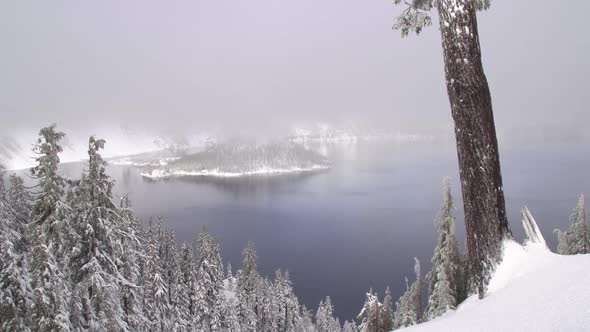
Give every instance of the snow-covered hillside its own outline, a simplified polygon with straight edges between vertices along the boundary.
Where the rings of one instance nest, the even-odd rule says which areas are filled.
[[[511,241],[504,244],[504,259],[497,269],[491,281],[488,294],[484,299],[480,300],[475,296],[468,298],[457,310],[432,321],[402,330],[410,332],[453,331],[467,331],[471,332],[486,331],[590,331],[590,283],[588,279],[590,272],[590,255],[563,256],[551,253],[543,243],[534,243],[523,246]]]

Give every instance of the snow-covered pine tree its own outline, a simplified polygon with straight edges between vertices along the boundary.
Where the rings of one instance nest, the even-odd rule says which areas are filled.
[[[59,154],[62,150],[59,142],[66,135],[62,132],[57,131],[54,124],[41,129],[33,151],[37,156],[35,160],[38,164],[31,169],[31,174],[38,182],[37,187],[38,191],[34,197],[34,202],[29,230],[32,249],[31,260],[31,276],[33,292],[33,302],[31,319],[37,323],[35,330],[67,331],[71,329],[68,306],[71,293],[69,278],[70,274],[67,268],[70,256],[70,251],[75,238],[72,230],[70,221],[71,209],[61,200],[64,193],[65,179],[58,173],[59,161]]]
[[[384,298],[379,321],[380,321],[380,331],[385,332],[390,332],[393,328],[393,301],[391,292],[389,287],[387,287],[385,292],[385,296]]]
[[[462,279],[461,260],[458,243],[455,234],[455,219],[452,213],[453,207],[450,179],[446,177],[443,182],[443,202],[435,221],[439,229],[439,236],[437,245],[432,258],[432,271],[428,274],[429,288],[429,296],[424,319],[429,320],[433,319],[441,315],[447,311],[455,308],[462,299],[459,299]]]
[[[164,272],[162,258],[160,254],[160,242],[162,232],[159,225],[155,226],[152,221],[149,222],[146,234],[146,247],[145,251],[146,257],[144,271],[144,302],[143,306],[145,319],[147,319],[146,330],[152,332],[161,332],[170,330],[171,328],[168,318],[168,313],[170,309],[167,292],[168,288],[163,276]]]
[[[588,223],[586,211],[584,205],[584,195],[582,194],[579,198],[576,206],[570,216],[570,220],[571,224],[568,230],[564,232],[557,230],[556,231],[558,235],[558,253],[564,255],[586,254],[590,252],[590,226]]]
[[[178,295],[179,297],[178,291],[180,279],[180,274],[176,273],[179,271],[179,260],[175,237],[172,231],[167,230],[163,232],[161,242],[161,253],[163,265],[164,277],[167,287],[168,302],[170,306],[167,315],[167,319],[172,327],[179,326],[178,316],[179,318]]]
[[[299,317],[296,321],[295,323],[295,327],[294,331],[297,332],[308,332],[315,331],[315,327],[314,326],[311,312],[307,309],[305,305],[304,304],[301,308],[301,313]]]
[[[239,319],[237,298],[233,296],[228,296],[226,295],[230,293],[225,292],[226,296],[224,298],[223,303],[224,328],[227,332],[237,332],[241,331],[240,323]]]
[[[436,6],[438,12],[445,67],[446,85],[455,127],[460,177],[462,189],[471,278],[481,299],[484,295],[493,270],[502,259],[501,248],[503,240],[512,237],[506,214],[498,146],[490,92],[482,63],[476,14],[477,10],[488,9],[491,0],[414,0],[402,2],[408,6],[397,19],[394,28],[401,30],[403,37],[412,31],[418,33],[425,27],[431,25],[430,11]],[[403,0],[394,0],[395,5]]]
[[[179,321],[182,326],[185,326],[187,331],[191,331],[192,322],[196,312],[196,260],[194,256],[194,249],[190,244],[184,243],[181,248],[180,262],[181,278],[179,285],[179,296],[178,294],[179,303],[178,307]]]
[[[278,311],[275,305],[274,291],[272,283],[266,278],[259,278],[255,298],[256,299],[255,310],[257,318],[257,331],[278,331],[277,321]]]
[[[25,250],[26,242],[25,234],[26,235],[25,229],[30,220],[32,209],[32,205],[33,199],[31,194],[24,185],[23,179],[15,174],[12,174],[9,178],[9,189],[7,195],[7,202],[14,213],[13,228],[22,236],[19,242],[15,244],[19,253],[21,253]]]
[[[278,270],[275,275],[274,289],[275,293],[277,310],[277,321],[278,331],[289,332],[293,332],[295,328],[295,323],[299,318],[299,307],[298,300],[294,293],[289,273],[288,271],[282,272]]]
[[[350,321],[345,321],[343,325],[342,332],[359,332],[359,330],[357,326],[353,321],[349,322]],[[390,330],[386,331],[389,332],[389,331]]]
[[[12,188],[15,177],[11,176],[11,184],[10,193],[6,195],[4,184],[4,174],[3,167],[0,163],[0,329],[8,331],[28,331],[31,325],[29,313],[33,298],[28,263],[28,256],[24,249],[24,224],[28,221],[21,218],[19,205],[13,205],[16,191]]]
[[[415,267],[414,267],[416,278],[413,284],[409,287],[407,277],[406,280],[406,291],[396,303],[396,310],[394,314],[394,322],[393,324],[395,329],[414,325],[420,322],[421,316],[421,304],[422,284],[420,262],[416,257],[415,259]]]
[[[358,314],[356,319],[361,322],[359,328],[360,331],[365,332],[378,332],[380,324],[379,325],[381,305],[379,301],[377,293],[373,293],[371,288],[367,294],[366,292],[366,299],[362,309],[360,313]]]
[[[255,331],[257,322],[256,314],[257,312],[255,307],[256,303],[256,288],[258,283],[259,277],[257,270],[257,257],[253,241],[249,241],[242,253],[242,264],[241,268],[238,272],[237,281],[237,294],[239,302],[239,308],[240,324],[245,331]]]
[[[321,301],[319,305],[318,310],[316,314],[316,328],[318,332],[336,332],[341,331],[341,327],[339,322],[337,318],[335,318],[333,314],[334,310],[329,296],[327,296],[326,299]]]
[[[222,313],[222,294],[224,274],[223,271],[223,264],[220,256],[219,245],[207,231],[204,226],[199,236],[198,247],[196,286],[196,310],[194,320],[194,328],[200,331],[214,331],[221,328],[223,324]]]
[[[131,204],[127,195],[122,197],[120,204],[120,222],[115,224],[115,230],[121,240],[116,248],[118,267],[121,279],[121,303],[125,322],[130,330],[135,331],[140,330],[144,325],[144,318],[142,312],[141,302],[143,297],[143,289],[140,283],[140,260],[144,253],[143,240],[141,236],[141,227],[131,207]]]
[[[98,151],[104,148],[105,140],[89,137],[89,155],[88,170],[86,176],[80,184],[81,195],[83,199],[74,226],[79,240],[74,248],[70,263],[77,300],[82,302],[78,305],[82,310],[78,321],[73,325],[96,331],[110,331],[116,329],[127,329],[121,305],[121,296],[119,284],[121,280],[117,264],[117,248],[121,248],[121,237],[117,230],[117,223],[122,222],[120,212],[117,207],[112,201],[112,194],[113,182],[106,173],[106,164]]]

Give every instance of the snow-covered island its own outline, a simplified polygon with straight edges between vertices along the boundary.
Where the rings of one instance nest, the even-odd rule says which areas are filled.
[[[163,178],[184,176],[240,177],[238,176],[271,175],[317,171],[329,169],[331,164],[325,157],[298,144],[291,142],[278,142],[258,144],[240,142],[216,143],[200,152],[184,155],[175,159],[169,159],[165,162],[159,163],[151,163],[143,168],[141,175],[148,178]]]

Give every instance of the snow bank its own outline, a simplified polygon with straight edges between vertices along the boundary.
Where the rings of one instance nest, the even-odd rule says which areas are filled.
[[[480,301],[475,295],[467,299],[457,310],[432,321],[411,327],[403,330],[414,332],[443,331],[590,331],[590,283],[587,278],[590,273],[590,255],[563,256],[552,253],[542,244],[531,243],[525,246],[508,240],[504,245],[504,258],[490,282],[488,295]]]

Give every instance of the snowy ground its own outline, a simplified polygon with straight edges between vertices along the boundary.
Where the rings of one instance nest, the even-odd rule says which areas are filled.
[[[488,295],[482,300],[478,300],[476,296],[470,297],[455,311],[433,321],[411,327],[403,331],[411,332],[451,331],[590,331],[590,282],[588,278],[590,274],[590,255],[563,256],[552,253],[542,244],[531,244],[524,247],[514,242],[506,242],[504,248],[504,259],[496,271],[490,283]]]

